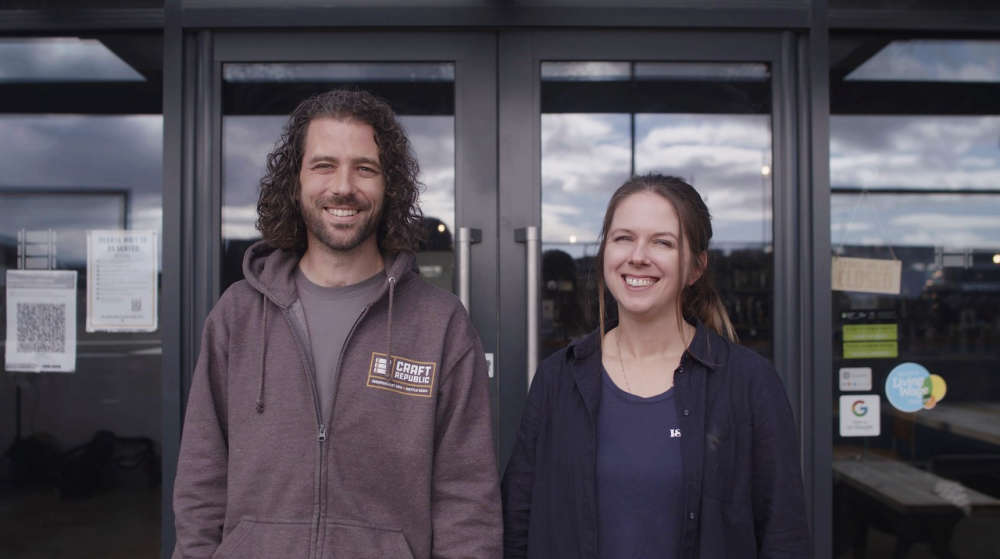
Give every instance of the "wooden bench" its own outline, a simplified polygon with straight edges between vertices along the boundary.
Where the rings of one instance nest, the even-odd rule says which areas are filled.
[[[1000,446],[1000,403],[990,402],[970,402],[950,403],[944,402],[931,409],[910,413],[902,412],[893,408],[889,408],[890,413],[899,418],[911,421],[939,431],[951,433],[990,444]]]
[[[895,459],[871,456],[860,459],[835,459],[833,463],[834,478],[837,483],[836,492],[842,520],[849,524],[855,559],[865,558],[868,525],[876,526],[898,536],[894,555],[896,559],[903,559],[914,542],[923,541],[929,542],[934,553],[943,559],[950,559],[954,557],[949,548],[952,530],[957,522],[966,515],[1000,515],[1000,500]]]

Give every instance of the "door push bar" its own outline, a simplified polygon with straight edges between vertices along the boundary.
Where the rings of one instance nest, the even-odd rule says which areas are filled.
[[[530,388],[538,363],[539,305],[539,259],[540,239],[537,226],[515,229],[515,241],[526,245],[526,259],[527,341],[526,363],[527,371],[527,387]]]
[[[467,311],[471,311],[470,302],[470,251],[471,245],[481,243],[481,230],[467,227],[460,227],[457,232],[457,261],[458,275],[457,273],[459,299]]]

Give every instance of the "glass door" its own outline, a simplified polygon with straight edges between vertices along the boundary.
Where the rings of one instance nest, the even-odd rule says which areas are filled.
[[[830,54],[831,111],[830,128],[831,239],[834,257],[832,363],[834,556],[957,557],[980,559],[1000,555],[1000,376],[1000,150],[1000,41],[970,38],[922,37],[843,33],[832,35]],[[853,269],[876,271],[867,282],[849,272]]]
[[[242,278],[241,266],[244,250],[261,236],[255,227],[257,194],[267,157],[281,133],[288,116],[299,102],[314,94],[336,88],[357,88],[369,91],[389,102],[405,127],[420,165],[419,181],[423,184],[420,200],[427,236],[416,257],[421,275],[432,284],[462,296],[481,335],[488,361],[496,353],[496,229],[495,196],[496,190],[495,39],[483,34],[303,33],[236,32],[198,38],[202,50],[212,52],[208,67],[201,69],[212,85],[203,102],[207,116],[198,122],[200,151],[207,154],[196,173],[215,186],[206,201],[211,208],[198,223],[208,223],[202,256],[196,258],[212,268],[198,280],[214,296],[201,305],[204,313],[227,286]]]
[[[742,343],[776,362],[795,408],[799,408],[799,371],[793,325],[798,313],[789,294],[797,290],[798,275],[781,273],[795,260],[793,237],[798,221],[794,183],[798,171],[792,145],[794,90],[785,84],[794,54],[790,37],[777,34],[729,34],[641,32],[528,32],[502,35],[500,44],[501,398],[501,461],[506,460],[514,441],[525,392],[538,361],[598,327],[595,259],[604,209],[613,191],[632,175],[655,172],[678,176],[693,184],[704,197],[713,216],[714,237],[710,249],[711,266]]]

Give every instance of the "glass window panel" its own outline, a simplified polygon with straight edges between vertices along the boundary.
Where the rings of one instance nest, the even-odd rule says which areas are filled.
[[[949,2],[942,2],[938,0],[830,0],[829,5],[831,11],[842,10],[864,10],[868,12],[891,11],[913,11],[917,10],[925,12],[932,11],[965,12],[974,12],[981,11],[996,12],[996,0],[953,0]]]
[[[17,240],[19,231],[55,231],[55,269],[77,271],[76,316],[76,352],[75,372],[62,374],[2,372],[0,383],[0,503],[0,557],[52,556],[157,557],[160,551],[161,377],[161,333],[86,332],[87,292],[86,232],[96,229],[162,230],[162,123],[160,87],[135,89],[134,81],[161,81],[162,37],[153,33],[109,36],[0,39],[0,126],[0,247],[0,331],[7,332],[7,271],[18,269]],[[125,108],[112,100],[138,96],[136,104]],[[96,82],[107,95],[92,96]],[[99,445],[112,453],[100,459]],[[34,111],[13,110],[30,105]]]
[[[1000,381],[995,373],[1000,363],[1000,175],[1000,107],[989,93],[998,75],[996,41],[919,40],[895,41],[871,56],[839,56],[831,80],[831,124],[831,239],[835,255],[900,263],[899,294],[833,291],[834,527],[836,557],[864,548],[873,556],[900,555],[912,547],[932,551],[937,555],[983,559],[996,555],[998,518],[981,514],[986,508],[1000,506]],[[839,52],[872,52],[870,38],[841,35],[830,39]],[[916,82],[907,86],[908,108],[893,115],[900,91],[882,81],[901,80]],[[862,421],[879,430],[852,437],[850,425]],[[902,401],[903,393],[915,387],[916,407]],[[901,376],[909,367],[917,383],[908,386]],[[872,80],[861,95],[853,97],[861,80]],[[891,526],[931,526],[935,529],[903,530]],[[856,373],[863,382],[859,388],[848,382]],[[862,397],[880,405],[877,413]],[[901,496],[924,495],[901,503]]]
[[[0,83],[4,82],[113,81],[145,81],[144,77],[120,58],[100,40],[75,37],[37,38],[0,38]]]
[[[228,82],[247,82],[262,81],[266,82],[327,81],[336,81],[347,80],[364,82],[369,81],[454,81],[454,70],[452,65],[432,63],[368,63],[361,65],[350,63],[231,63],[224,65],[224,80]]]
[[[895,81],[1000,82],[1000,41],[979,41],[924,39],[894,40],[846,76],[846,80]]]
[[[635,66],[635,75],[637,79],[660,79],[664,78],[675,79],[729,80],[738,81],[763,81],[770,78],[769,67],[765,64],[755,64],[751,63],[741,64],[728,63],[654,62],[637,62]]]
[[[609,62],[593,61],[591,62],[543,62],[541,66],[541,76],[543,81],[554,80],[600,81],[628,80],[630,76],[631,70],[631,64],[627,62]]]
[[[926,194],[882,194],[874,191],[869,193],[842,194],[834,193],[831,200],[832,240],[834,248],[841,246],[895,247],[899,246],[956,247],[982,249],[1000,246],[1000,196],[993,194],[930,195]]]
[[[831,184],[833,188],[889,189],[895,188],[963,190],[997,189],[1000,185],[1000,160],[997,156],[1000,116],[837,115],[831,122]]]
[[[705,198],[714,217],[714,236],[711,254],[716,279],[743,342],[769,356],[771,352],[772,275],[771,152],[769,70],[766,64],[715,64],[668,62],[582,62],[542,62],[541,168],[542,172],[542,317],[540,346],[543,357],[597,326],[596,280],[593,268],[604,210],[612,192],[633,174],[655,172],[680,176],[695,186]]]
[[[279,137],[288,115],[300,101],[313,94],[340,87],[361,87],[385,99],[392,105],[407,133],[421,169],[419,178],[425,187],[419,199],[429,240],[417,255],[417,263],[425,279],[444,289],[453,290],[453,264],[452,239],[455,218],[454,65],[449,63],[320,63],[224,64],[223,111],[223,190],[222,229],[223,245],[222,288],[242,278],[242,254],[260,236],[255,227],[258,184],[265,171],[266,157]]]

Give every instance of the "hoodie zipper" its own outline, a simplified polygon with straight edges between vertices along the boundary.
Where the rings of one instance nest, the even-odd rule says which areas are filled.
[[[315,418],[317,422],[318,462],[316,476],[316,482],[317,491],[314,518],[314,525],[316,532],[311,557],[317,557],[319,536],[322,514],[322,487],[324,460],[323,446],[327,438],[326,428],[323,420],[316,382],[316,375],[315,366],[305,350],[306,346],[300,336],[290,310],[286,309],[283,313],[296,344],[303,367],[313,398]]]
[[[323,419],[316,378],[317,373],[311,359],[306,355],[305,345],[301,339],[290,315],[290,311],[285,311],[285,317],[294,338],[297,344],[302,362],[306,364],[305,370],[310,386],[313,397],[315,414],[317,421],[317,437],[319,464],[317,471],[317,482],[318,504],[314,522],[316,530],[312,557],[322,557],[322,520],[325,515],[327,502],[325,494],[326,490],[325,459],[325,444],[329,438],[327,421],[332,422],[336,400],[339,390],[334,389],[334,397],[329,418]],[[359,324],[366,316],[373,303],[369,303],[364,306],[348,332],[343,345],[340,349],[336,374],[336,384],[340,383],[343,366],[343,359],[347,348]],[[396,280],[394,276],[388,278],[390,297]],[[381,299],[384,294],[380,293],[375,302]],[[386,349],[391,352],[391,347]],[[386,357],[391,360],[391,355]]]

